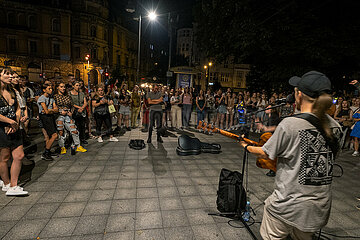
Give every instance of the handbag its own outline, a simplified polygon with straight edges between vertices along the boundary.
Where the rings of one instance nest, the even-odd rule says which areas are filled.
[[[109,110],[110,115],[111,113],[115,113],[116,111],[116,110],[113,104],[112,104],[108,106]]]

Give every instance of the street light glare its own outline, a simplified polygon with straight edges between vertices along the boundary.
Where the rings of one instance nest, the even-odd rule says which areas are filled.
[[[148,15],[149,19],[152,21],[156,20],[157,16],[158,15],[154,12],[150,12]]]

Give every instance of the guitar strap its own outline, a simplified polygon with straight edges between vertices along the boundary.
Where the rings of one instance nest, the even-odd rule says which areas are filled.
[[[301,113],[299,114],[293,115],[292,117],[300,118],[306,120],[316,128],[321,134],[324,138],[327,144],[330,148],[332,151],[334,155],[335,158],[340,148],[340,146],[338,140],[332,132],[332,137],[330,138],[326,135],[325,131],[321,125],[319,119],[315,116],[311,114],[307,113]]]

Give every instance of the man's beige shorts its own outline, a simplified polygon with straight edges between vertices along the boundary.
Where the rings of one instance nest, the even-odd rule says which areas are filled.
[[[261,235],[264,240],[277,240],[286,239],[286,238],[289,234],[293,240],[311,240],[312,238],[313,233],[309,232],[303,232],[296,228],[287,224],[280,220],[272,216],[266,209],[266,207],[264,207],[264,211],[260,232]]]

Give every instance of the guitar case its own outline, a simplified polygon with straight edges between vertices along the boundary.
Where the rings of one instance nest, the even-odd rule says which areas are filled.
[[[212,143],[206,143],[202,142],[197,138],[193,138],[187,135],[182,135],[178,137],[178,145],[176,149],[177,154],[181,156],[196,155],[200,154],[201,153],[208,153],[217,154],[221,152],[221,146],[220,144]]]

